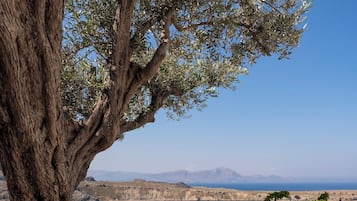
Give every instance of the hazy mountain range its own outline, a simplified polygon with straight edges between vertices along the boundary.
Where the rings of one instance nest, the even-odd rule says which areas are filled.
[[[217,168],[212,170],[194,171],[190,171],[182,170],[169,172],[150,174],[152,173],[123,172],[125,171],[105,171],[97,170],[89,171],[88,176],[93,176],[96,180],[105,181],[131,181],[137,179],[141,179],[151,181],[173,182],[196,183],[243,183],[264,182],[268,183],[273,182],[293,182],[297,179],[293,178],[282,177],[274,175],[268,176],[257,175],[253,176],[243,176],[239,174],[233,170],[226,168]]]

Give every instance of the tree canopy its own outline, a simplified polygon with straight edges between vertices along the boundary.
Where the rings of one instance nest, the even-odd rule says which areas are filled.
[[[305,15],[310,5],[309,0],[216,0],[204,1],[162,0],[158,1],[138,0],[33,0],[29,1],[1,0],[0,6],[0,160],[7,183],[11,200],[71,200],[71,196],[78,185],[85,177],[90,164],[96,154],[109,148],[117,139],[121,139],[124,133],[154,121],[155,114],[161,108],[166,109],[170,118],[180,118],[191,108],[203,109],[208,98],[217,96],[219,88],[235,89],[239,75],[247,73],[250,66],[256,62],[259,57],[273,55],[280,59],[287,58],[298,44],[305,27]]]
[[[164,41],[169,42],[168,48],[164,50],[164,58],[157,72],[149,79],[140,85],[133,95],[124,115],[120,117],[123,125],[128,125],[124,131],[132,130],[153,120],[155,112],[161,108],[167,109],[169,117],[178,118],[182,116],[190,109],[194,108],[201,109],[205,107],[205,101],[210,97],[218,96],[218,88],[235,88],[239,75],[248,73],[248,67],[256,62],[259,57],[264,56],[277,55],[279,59],[287,58],[298,44],[305,28],[304,15],[310,5],[307,0],[288,0],[284,1],[270,0],[249,0],[227,1],[216,0],[208,1],[178,1],[174,0],[152,1],[141,0],[136,3],[130,29],[130,62],[132,68],[146,69],[153,62],[154,56],[160,49]],[[116,13],[117,1],[113,0],[104,1],[94,0],[69,0],[66,7],[64,26],[62,82],[62,96],[64,104],[75,118],[87,118],[91,112],[97,99],[106,88],[108,77],[108,70],[112,64],[113,43],[114,39],[113,29]]]

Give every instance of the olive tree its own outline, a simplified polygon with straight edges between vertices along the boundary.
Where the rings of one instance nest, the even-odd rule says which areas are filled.
[[[276,55],[279,59],[286,58],[298,44],[304,29],[304,16],[309,7],[309,0],[212,0],[208,1],[158,0],[67,0],[0,0],[0,159],[6,179],[11,200],[69,200],[76,187],[85,176],[91,162],[96,154],[107,149],[127,132],[154,121],[155,113],[161,108],[167,110],[169,117],[179,118],[192,108],[203,109],[207,98],[218,96],[217,88],[235,88],[239,74],[246,74],[249,66],[262,56]]]

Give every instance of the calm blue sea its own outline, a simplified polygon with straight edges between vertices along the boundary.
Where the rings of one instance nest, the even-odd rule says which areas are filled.
[[[217,188],[224,188],[241,190],[252,191],[280,191],[284,190],[291,191],[300,191],[335,190],[357,190],[357,182],[342,183],[341,182],[337,183],[250,183],[228,184],[188,184],[192,186],[197,186]]]

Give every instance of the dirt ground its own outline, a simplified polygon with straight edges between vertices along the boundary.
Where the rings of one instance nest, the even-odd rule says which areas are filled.
[[[73,196],[73,201],[106,201],[125,200],[129,201],[142,200],[155,200],[159,201],[182,200],[192,201],[215,200],[242,200],[246,201],[250,200],[263,201],[269,192],[265,191],[242,191],[229,189],[217,188],[190,187],[182,183],[171,184],[160,182],[149,182],[141,180],[130,182],[109,182],[87,181],[83,181],[79,186]],[[357,190],[335,190],[331,191],[327,191],[330,196],[330,201],[357,201]],[[298,191],[294,192],[290,192],[290,200],[305,201],[316,200],[323,191]],[[0,200],[9,200],[5,181],[0,181]]]

